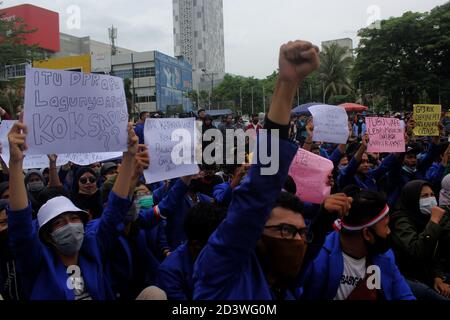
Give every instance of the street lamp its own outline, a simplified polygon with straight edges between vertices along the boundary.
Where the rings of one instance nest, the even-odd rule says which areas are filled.
[[[211,78],[211,88],[209,102],[209,108],[211,111],[212,105],[213,90],[214,84],[214,76],[218,74],[213,72],[208,74],[206,69],[201,69],[202,73],[203,71],[204,76],[207,76]]]

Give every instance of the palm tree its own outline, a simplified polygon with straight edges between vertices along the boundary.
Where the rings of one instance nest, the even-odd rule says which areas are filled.
[[[350,72],[353,62],[353,58],[346,56],[346,49],[335,44],[331,44],[330,46],[325,46],[323,51],[320,53],[321,65],[319,71],[319,76],[324,84],[324,95],[329,97],[335,95],[349,94],[352,90],[350,82]]]

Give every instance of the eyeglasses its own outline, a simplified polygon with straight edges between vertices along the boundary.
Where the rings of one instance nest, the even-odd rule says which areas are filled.
[[[279,224],[281,225],[273,226],[267,226],[264,228],[269,229],[279,230],[280,234],[283,239],[293,239],[295,238],[298,233],[302,239],[308,243],[312,242],[312,233],[309,232],[308,228],[302,228],[298,229],[294,226],[289,224]]]
[[[96,178],[91,176],[91,177],[88,178],[84,177],[80,178],[79,181],[83,185],[88,183],[89,180],[89,184],[90,182],[91,184],[96,182],[97,180]]]

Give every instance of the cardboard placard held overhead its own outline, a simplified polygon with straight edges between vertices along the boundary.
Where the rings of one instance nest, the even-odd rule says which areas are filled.
[[[347,143],[349,134],[348,125],[348,116],[344,108],[330,105],[316,105],[309,108],[309,110],[313,116],[314,127],[313,140],[318,141],[332,143],[343,144]]]
[[[404,128],[400,120],[396,118],[366,117],[367,132],[369,135],[368,152],[381,153],[385,152],[388,153],[401,153],[405,152],[405,145]]]
[[[439,136],[439,127],[438,127],[441,116],[442,105],[439,105],[418,104],[413,106],[414,110],[413,116],[415,123],[414,134],[417,136]]]

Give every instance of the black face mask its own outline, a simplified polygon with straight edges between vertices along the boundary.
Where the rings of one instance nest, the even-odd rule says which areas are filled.
[[[386,253],[391,247],[390,239],[389,237],[385,238],[379,236],[374,230],[369,228],[369,232],[371,232],[375,239],[375,243],[372,244],[365,240],[364,241],[367,249],[370,256],[382,254]]]

